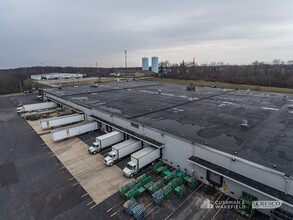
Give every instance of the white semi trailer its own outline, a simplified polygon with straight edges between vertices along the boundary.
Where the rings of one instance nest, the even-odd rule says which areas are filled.
[[[52,130],[51,132],[52,138],[55,142],[56,141],[72,137],[82,134],[92,131],[93,131],[98,129],[98,125],[96,121],[85,121],[80,123],[64,127]]]
[[[142,142],[134,139],[129,139],[127,140],[112,146],[112,150],[113,151],[109,152],[108,156],[104,158],[104,162],[107,166],[111,166],[122,158],[142,148]]]
[[[124,140],[124,134],[118,131],[112,131],[114,132],[107,133],[107,134],[96,137],[96,141],[94,142],[92,146],[89,147],[88,151],[93,154],[95,154],[99,152],[105,148],[112,145],[122,141]]]
[[[24,105],[21,107],[17,108],[17,112],[19,113],[35,111],[40,110],[54,108],[58,107],[57,106],[57,104],[53,102],[42,102],[44,103],[40,103]]]
[[[85,119],[84,116],[84,114],[74,114],[72,115],[68,115],[54,118],[48,119],[46,119],[40,120],[41,127],[42,129],[46,129],[59,126],[71,124],[82,121]]]
[[[141,150],[132,154],[131,157],[131,161],[128,162],[127,167],[126,166],[123,170],[123,174],[127,177],[132,177],[137,173],[138,173],[140,169],[151,163],[159,158],[160,158],[160,149],[158,148],[153,147],[149,146],[149,147],[144,148]]]

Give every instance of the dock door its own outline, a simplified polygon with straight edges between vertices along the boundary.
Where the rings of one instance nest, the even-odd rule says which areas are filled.
[[[213,172],[209,170],[207,170],[207,174],[206,178],[209,182],[210,183],[215,186],[219,188],[222,187],[223,180],[223,176],[220,175]]]

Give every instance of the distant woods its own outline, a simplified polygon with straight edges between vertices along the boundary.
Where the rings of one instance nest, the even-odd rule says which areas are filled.
[[[172,64],[168,61],[164,61],[159,63],[159,71],[161,77],[191,80],[199,80],[240,84],[278,87],[287,88],[293,88],[293,60],[286,62],[278,59],[274,59],[271,63],[267,63],[255,61],[250,65],[231,65],[220,62],[219,63],[213,62],[210,64],[203,64],[199,65],[194,62],[185,62],[183,61],[179,64]]]
[[[231,65],[220,62],[213,62],[209,64],[198,64],[195,62],[185,62],[183,61],[179,64],[172,64],[168,61],[159,62],[159,72],[161,77],[180,79],[185,79],[223,82],[239,84],[280,87],[285,88],[293,88],[293,60],[285,62],[276,58],[271,63],[267,63],[255,61],[250,65]],[[84,67],[31,67],[27,68],[5,69],[0,70],[0,94],[4,94],[20,92],[20,83],[23,91],[30,89],[32,86],[27,79],[30,79],[31,75],[44,73],[55,73],[59,72],[68,73],[79,73],[86,74],[89,76],[107,76],[113,72],[124,72],[124,68],[106,68]],[[132,72],[141,71],[141,67],[133,67],[127,69]]]
[[[56,73],[60,72],[65,73],[79,73],[86,74],[89,76],[101,76],[106,75],[110,73],[111,69],[107,68],[102,68],[82,67],[30,67],[26,68],[4,69],[0,70],[0,94],[4,94],[15,93],[20,92],[20,87],[24,91],[32,88],[31,82],[26,79],[30,79],[31,75],[46,73]]]

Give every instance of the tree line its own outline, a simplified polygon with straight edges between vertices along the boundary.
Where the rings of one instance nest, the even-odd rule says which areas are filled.
[[[90,77],[98,77],[107,76],[111,73],[118,70],[122,70],[125,69],[121,67],[119,68],[111,68],[89,67],[62,67],[46,66],[44,67],[38,66],[34,67],[23,67],[11,69],[0,69],[0,94],[7,94],[20,92],[22,87],[22,91],[28,90],[32,88],[31,84],[27,82],[31,75],[51,73],[77,73],[86,74]],[[131,70],[139,70],[142,68],[136,67],[127,69]]]
[[[279,59],[276,59],[269,63],[255,61],[249,65],[231,65],[220,62],[213,62],[209,64],[197,64],[195,61],[191,62],[187,62],[183,61],[178,64],[174,63],[172,64],[167,60],[159,63],[159,72],[160,77],[165,77],[169,78],[193,80],[199,80],[223,82],[239,84],[244,84],[264,86],[270,86],[288,88],[293,88],[293,60],[285,62]],[[25,83],[26,79],[30,79],[30,75],[52,73],[79,73],[86,74],[90,77],[107,76],[113,72],[126,70],[122,67],[116,68],[77,67],[27,67],[11,69],[4,69],[0,70],[0,94],[6,94],[20,92],[20,88],[22,87],[23,91],[31,88],[31,85]],[[129,71],[141,71],[141,67],[129,67]]]
[[[176,63],[172,64],[168,61],[163,61],[159,63],[159,69],[160,77],[172,78],[176,79],[197,80],[232,83],[237,84],[243,84],[265,86],[269,86],[287,88],[293,88],[293,60],[285,62],[279,59],[276,59],[269,63],[255,61],[249,65],[233,65],[225,64],[221,62],[213,62],[209,64],[202,64],[200,65],[195,62],[187,62],[183,61],[177,65]]]

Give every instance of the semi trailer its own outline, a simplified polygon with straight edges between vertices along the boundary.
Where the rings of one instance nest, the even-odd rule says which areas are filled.
[[[96,121],[85,121],[77,124],[72,125],[55,129],[51,131],[52,138],[55,142],[56,141],[72,137],[89,132],[94,131],[98,129],[98,125]]]
[[[55,108],[57,107],[57,104],[53,102],[42,102],[44,103],[40,103],[24,105],[22,107],[18,107],[17,109],[17,113],[29,112],[34,111],[46,109]]]
[[[108,156],[104,158],[104,162],[107,166],[111,166],[122,158],[142,148],[142,142],[134,139],[129,139],[127,140],[112,146],[112,151],[109,152]]]
[[[63,125],[66,125],[71,124],[82,121],[86,118],[84,118],[84,114],[74,114],[72,115],[68,115],[54,118],[41,120],[40,122],[41,126],[42,129],[46,129]]]
[[[161,149],[150,146],[148,146],[139,151],[132,154],[131,157],[131,161],[129,161],[127,165],[123,170],[123,174],[127,177],[132,177],[139,172],[139,170],[146,166],[159,158],[160,158],[160,150]]]
[[[109,133],[96,137],[96,141],[90,146],[88,150],[91,154],[95,154],[99,152],[105,148],[112,145],[122,141],[124,140],[124,134],[118,131],[114,131]]]

